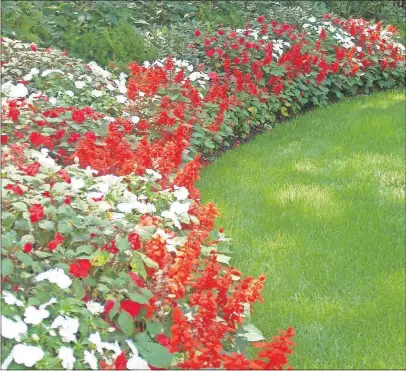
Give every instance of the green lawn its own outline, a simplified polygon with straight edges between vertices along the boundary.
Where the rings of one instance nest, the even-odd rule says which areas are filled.
[[[204,202],[214,201],[221,211],[217,226],[222,226],[233,239],[233,264],[247,275],[267,274],[267,283],[263,293],[265,303],[255,306],[254,321],[268,339],[279,329],[293,325],[297,331],[295,353],[290,362],[297,369],[402,369],[406,367],[405,350],[405,96],[403,91],[391,91],[352,99],[307,113],[227,153],[204,170],[199,184]]]

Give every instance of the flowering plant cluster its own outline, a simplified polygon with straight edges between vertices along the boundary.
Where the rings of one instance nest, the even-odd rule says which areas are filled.
[[[227,240],[222,230],[214,231],[214,221],[218,213],[213,204],[202,205],[194,184],[198,177],[201,153],[209,153],[247,135],[257,126],[263,127],[312,105],[324,104],[340,96],[400,85],[404,75],[404,47],[392,40],[397,29],[359,20],[340,20],[326,14],[323,19],[310,18],[298,27],[266,20],[263,15],[243,29],[218,29],[215,34],[194,33],[195,41],[188,46],[193,58],[176,59],[171,57],[143,64],[131,63],[128,74],[115,75],[92,62],[85,64],[62,53],[2,38],[4,46],[1,65],[4,78],[2,89],[2,308],[3,368],[130,369],[185,368],[270,369],[286,368],[294,334],[291,328],[267,343],[250,319],[252,305],[259,300],[265,277],[245,277],[229,264]],[[260,350],[253,356],[246,350],[250,343]]]
[[[54,90],[42,91],[36,79],[38,64],[27,65],[14,75],[14,69],[7,70],[9,79],[2,91],[2,289],[2,368],[53,369],[152,369],[185,368],[270,369],[287,367],[287,357],[292,351],[294,331],[290,328],[268,343],[250,320],[252,305],[259,301],[265,277],[245,277],[229,264],[228,240],[222,230],[214,231],[214,220],[218,213],[213,204],[202,205],[193,183],[198,178],[199,156],[194,157],[189,148],[194,119],[199,126],[205,117],[216,116],[219,109],[209,104],[220,101],[221,87],[214,84],[206,88],[199,81],[209,81],[205,74],[186,74],[178,67],[189,67],[188,63],[167,58],[162,64],[149,69],[132,64],[130,71],[132,78],[126,86],[129,102],[120,103],[128,116],[105,119],[106,111],[99,113],[93,103],[98,97],[88,90],[92,99],[89,106],[56,98]],[[161,68],[173,81],[172,85],[162,77],[157,88],[154,76]],[[161,92],[168,90],[186,99],[174,102]],[[259,350],[253,358],[246,350],[250,343]],[[141,116],[150,102],[155,104],[147,116]],[[27,53],[49,53],[31,46]],[[177,115],[172,127],[168,121],[173,114]],[[224,101],[230,105],[239,103],[231,98]],[[45,84],[53,73],[43,75]],[[209,97],[206,102],[203,95],[206,90]],[[72,81],[69,76],[58,81]]]

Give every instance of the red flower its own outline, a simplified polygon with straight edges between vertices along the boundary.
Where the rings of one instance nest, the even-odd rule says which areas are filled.
[[[9,190],[15,194],[21,196],[23,196],[24,193],[20,186],[18,184],[16,185],[8,184],[4,187]]]
[[[17,121],[20,114],[19,110],[15,107],[11,107],[9,111],[8,115],[12,120],[13,121]]]
[[[141,248],[141,244],[139,236],[137,233],[132,233],[128,235],[128,240],[131,246],[132,250],[138,250]]]
[[[124,350],[116,359],[115,362],[115,369],[118,370],[123,370],[127,369],[127,361]]]
[[[68,195],[66,195],[64,201],[65,204],[70,205],[71,203],[71,197]]]
[[[80,278],[84,278],[88,276],[88,271],[90,270],[91,266],[89,260],[85,259],[78,259],[76,263],[70,265],[70,273],[76,277]]]
[[[259,16],[257,20],[259,24],[260,23],[263,23],[265,21],[265,17],[266,16],[262,15],[260,16]]]
[[[8,140],[8,136],[6,134],[2,134],[1,137],[1,144],[5,145],[6,143],[7,145]]]
[[[199,37],[201,34],[200,30],[195,30],[194,35],[195,37]]]
[[[222,36],[223,34],[224,36],[224,31],[221,29],[219,29],[218,32],[218,34]]]
[[[67,143],[71,145],[72,144],[76,143],[81,137],[81,135],[77,133],[74,133],[70,134],[70,135],[67,140]]]
[[[72,111],[72,120],[77,123],[80,124],[84,122],[85,120],[85,112],[84,114],[83,110],[76,110],[76,109]]]
[[[120,308],[128,313],[133,317],[137,316],[139,314],[140,310],[144,305],[142,305],[131,300],[125,300],[120,304]]]
[[[59,232],[58,231],[54,237],[54,239],[49,242],[48,247],[51,251],[54,251],[57,247],[57,246],[61,245],[64,241],[64,239],[63,235]]]
[[[92,141],[95,141],[96,139],[96,135],[93,131],[89,131],[85,133],[84,136],[87,140],[88,139]]]
[[[142,287],[144,286],[144,282],[143,279],[136,274],[132,272],[129,272],[129,274],[132,279],[137,285],[137,286]]]
[[[105,318],[107,321],[110,312],[113,308],[115,304],[116,303],[112,300],[107,300],[105,304]]]
[[[26,168],[24,170],[28,176],[34,176],[38,173],[41,166],[41,164],[39,162],[35,161]]]
[[[44,218],[44,210],[42,205],[40,204],[33,204],[28,210],[30,213],[30,221],[33,223],[35,223]]]
[[[165,347],[167,347],[170,343],[170,341],[168,337],[164,334],[160,334],[156,336],[156,339],[159,344]]]
[[[284,85],[283,82],[280,82],[280,83],[273,87],[272,89],[272,93],[278,96],[283,90]]]
[[[32,43],[30,45],[31,50],[35,52],[37,49],[37,48],[36,44]]]
[[[24,251],[26,253],[30,253],[32,251],[33,247],[34,246],[30,243],[26,243],[24,246],[23,252]]]

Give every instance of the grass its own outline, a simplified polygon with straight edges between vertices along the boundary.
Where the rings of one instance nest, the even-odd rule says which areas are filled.
[[[247,275],[267,274],[267,282],[263,294],[265,303],[254,307],[254,322],[268,339],[280,329],[293,325],[297,331],[295,353],[291,358],[291,364],[297,369],[402,369],[406,368],[405,349],[405,98],[403,91],[391,91],[352,99],[307,113],[274,129],[227,153],[203,170],[199,184],[204,202],[214,201],[222,213],[217,223],[233,238],[233,264]]]

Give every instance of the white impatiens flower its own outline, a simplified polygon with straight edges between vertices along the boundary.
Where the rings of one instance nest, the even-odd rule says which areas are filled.
[[[31,81],[33,77],[32,74],[28,74],[26,75],[22,78],[26,81]]]
[[[65,94],[71,97],[75,96],[74,95],[74,92],[70,90],[66,91],[65,90]]]
[[[126,97],[123,95],[118,95],[120,96],[116,96],[116,98],[117,102],[123,104],[127,101],[127,97]]]
[[[132,123],[137,124],[140,120],[141,119],[137,116],[132,116],[130,119]]]
[[[57,269],[52,269],[45,272],[39,274],[35,279],[36,282],[40,282],[44,280],[47,280],[58,285],[59,288],[64,289],[69,287],[72,283],[72,281],[69,276],[66,275],[62,268],[55,268]]]
[[[24,305],[23,302],[15,297],[12,293],[5,291],[3,291],[2,293],[5,302],[10,305],[15,305],[21,307],[25,306]]]
[[[103,350],[104,349],[110,350],[114,352],[116,356],[120,355],[122,352],[117,340],[115,343],[103,342],[101,339],[100,333],[96,331],[96,333],[90,335],[88,339],[90,343],[94,344],[95,345],[98,352],[102,354],[104,353]]]
[[[94,301],[90,301],[86,303],[87,308],[92,314],[96,315],[100,314],[104,312],[104,306],[99,303],[100,302]]]
[[[33,152],[32,156],[37,159],[37,160],[42,166],[55,172],[59,171],[61,167],[57,165],[55,161],[50,157],[48,155],[49,151],[50,150],[46,148],[42,148],[40,152]]]
[[[307,20],[310,20],[308,21],[313,23],[316,22],[316,18],[313,16]]]
[[[38,309],[33,306],[28,306],[30,307],[27,307],[24,313],[24,322],[28,324],[36,325],[40,324],[43,320],[43,319],[48,318],[50,314],[48,310],[42,309]]]
[[[174,187],[175,189],[174,194],[177,200],[180,201],[187,199],[189,194],[188,190],[184,187],[179,187],[175,185]]]
[[[72,318],[67,316],[61,315],[59,315],[53,322],[51,326],[51,328],[57,328],[59,329],[59,333],[61,337],[63,342],[72,342],[70,341],[76,342],[76,334],[79,328],[79,320],[76,318]]]
[[[36,68],[32,68],[30,72],[31,75],[38,75],[39,74],[39,70]]]
[[[57,101],[58,100],[54,97],[50,97],[49,100],[49,101],[52,105],[56,105]]]
[[[154,180],[158,179],[162,179],[162,175],[155,171],[151,169],[146,169],[146,173],[150,175],[151,175]]]
[[[75,81],[75,86],[77,89],[81,89],[87,84],[83,81]]]
[[[18,85],[13,85],[12,83],[8,84],[7,83],[3,85],[2,90],[8,97],[13,98],[23,98],[27,96],[28,94],[28,90],[24,84],[20,83],[16,84]]]
[[[117,89],[110,83],[109,82],[106,86],[108,90],[113,91]]]
[[[91,94],[92,96],[97,98],[102,96],[103,94],[103,92],[98,90],[92,90]]]
[[[170,207],[170,211],[180,215],[188,212],[190,205],[190,203],[181,203],[177,201],[176,201],[172,203]]]
[[[72,177],[71,180],[71,190],[76,193],[82,188],[83,188],[85,184],[83,179],[82,178]]]
[[[121,178],[117,176],[113,175],[105,175],[97,178],[98,183],[93,187],[91,188],[98,188],[99,191],[105,194],[107,194],[109,191],[110,186],[112,186],[120,182]]]
[[[118,210],[123,213],[131,213],[133,209],[137,209],[141,214],[152,213],[156,211],[156,210],[155,206],[150,203],[140,202],[135,194],[132,193],[127,190],[125,190],[123,196],[124,202],[118,204],[117,207]]]
[[[133,353],[132,357],[127,361],[127,369],[132,370],[149,370],[150,368],[148,364],[148,362],[143,359],[138,355],[138,351],[137,349],[131,340],[127,340],[127,342],[130,348]]]
[[[94,350],[93,350],[90,352],[86,350],[84,352],[84,363],[87,363],[92,370],[97,370],[98,368],[98,363],[97,359],[94,354]]]
[[[16,321],[14,321],[2,315],[1,318],[1,336],[8,339],[15,339],[16,341],[20,341],[20,336],[26,333],[28,329],[27,325],[17,317],[16,316],[14,317]]]
[[[15,363],[23,365],[30,368],[33,366],[44,357],[44,351],[40,347],[22,344],[16,344],[13,348],[9,355],[4,361],[1,368],[3,370],[7,369],[10,364],[14,360]]]
[[[76,359],[74,356],[73,348],[62,346],[59,350],[58,354],[58,358],[61,359],[62,363],[62,367],[68,370],[72,370],[74,366]]]

